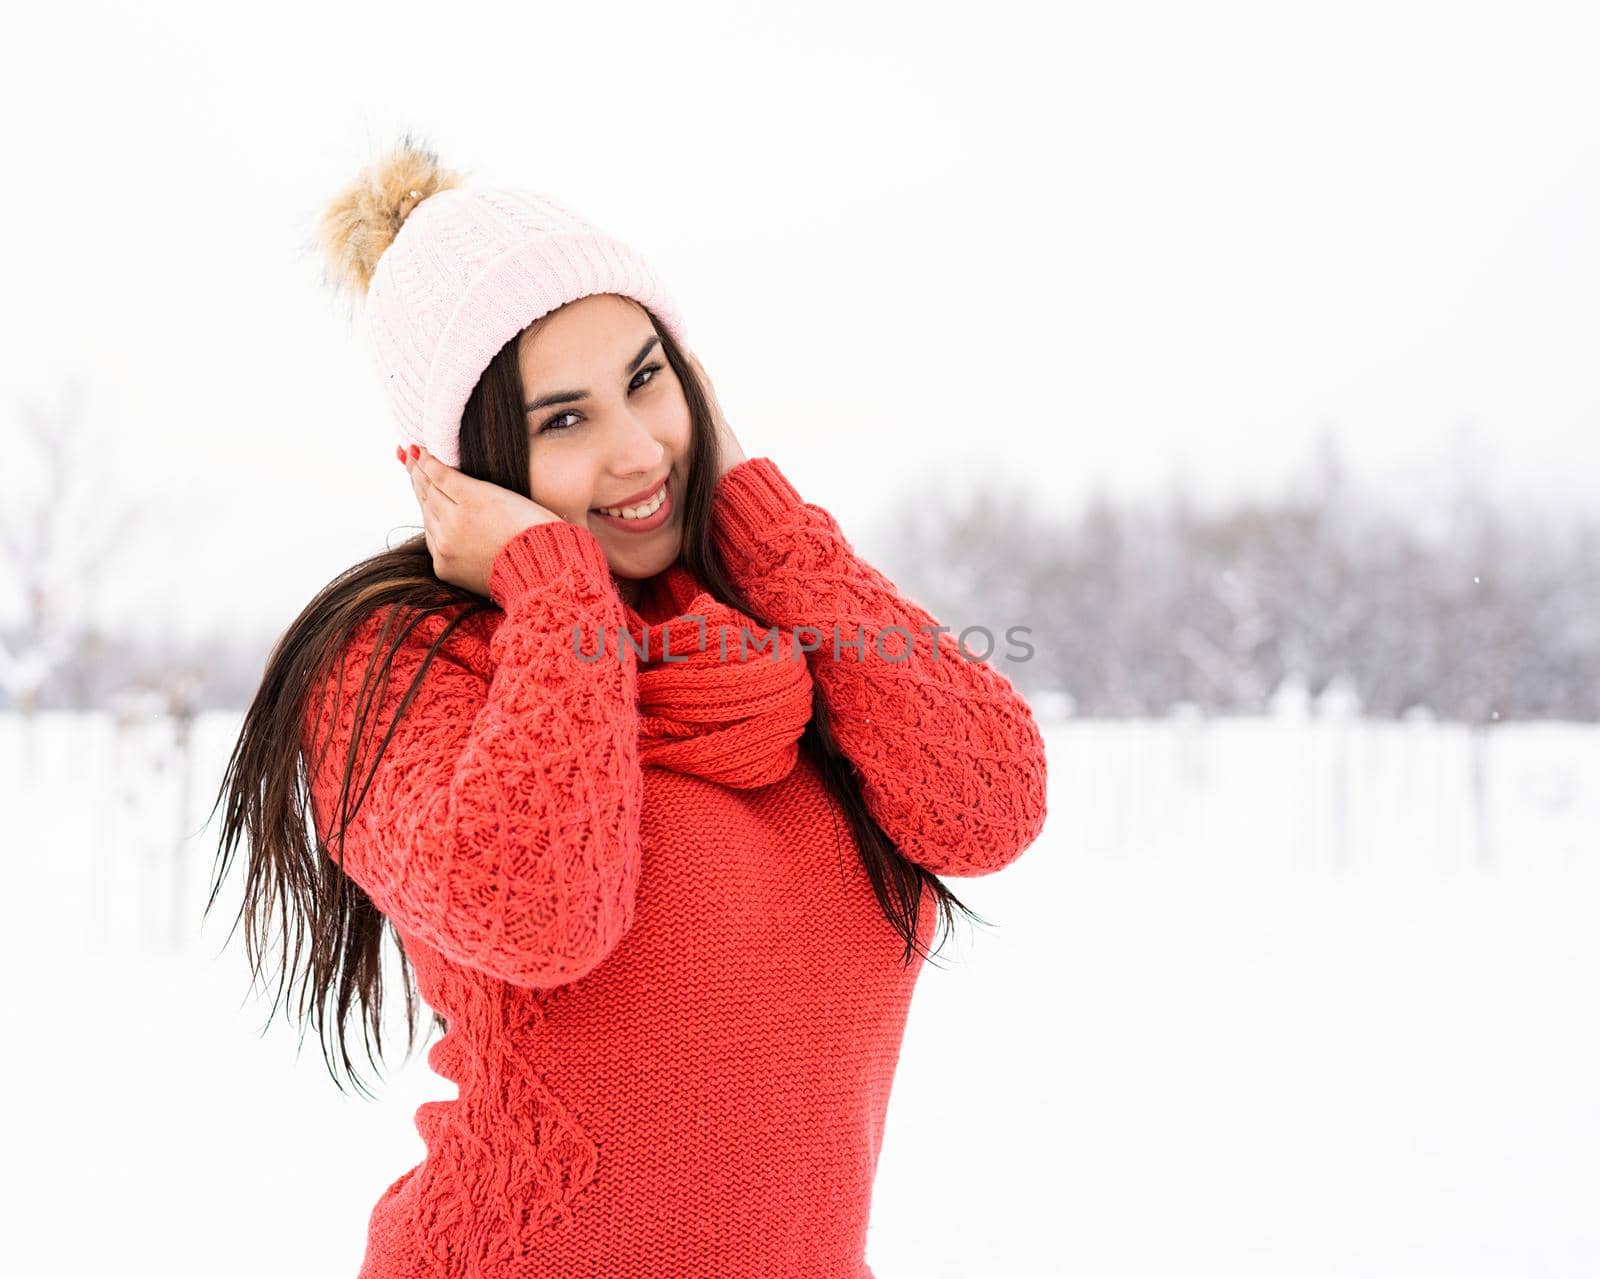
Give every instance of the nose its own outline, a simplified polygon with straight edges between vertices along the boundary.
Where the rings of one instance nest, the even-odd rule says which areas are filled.
[[[647,479],[659,473],[667,452],[664,446],[646,427],[643,423],[631,418],[625,418],[614,443],[610,464],[613,473],[621,477]]]

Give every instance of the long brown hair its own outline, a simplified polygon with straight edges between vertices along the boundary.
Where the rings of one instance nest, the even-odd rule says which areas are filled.
[[[365,1092],[343,1037],[352,1003],[360,1003],[369,1063],[382,1053],[382,944],[387,921],[360,887],[336,865],[309,815],[309,784],[317,763],[304,757],[302,731],[310,701],[354,630],[376,609],[396,604],[408,618],[455,611],[415,677],[418,684],[444,639],[467,617],[494,609],[491,601],[437,578],[422,534],[356,564],[323,588],[280,637],[268,656],[261,684],[247,711],[213,808],[227,801],[207,915],[214,904],[241,837],[248,850],[247,879],[239,916],[246,922],[245,944],[252,975],[261,978],[275,901],[281,911],[283,941],[278,990],[298,999],[297,1013],[316,1027],[331,1074],[340,1083],[331,1055],[335,1047],[354,1086]],[[923,891],[932,891],[946,929],[953,929],[955,909],[986,925],[933,874],[903,857],[866,808],[858,775],[833,738],[819,684],[814,692],[813,715],[799,742],[845,813],[875,895],[887,919],[905,940],[904,964],[918,951],[917,924]],[[469,398],[462,416],[459,470],[531,497],[524,398],[514,337],[493,358]],[[722,566],[712,544],[710,512],[717,458],[714,426],[704,389],[670,334],[652,315],[664,352],[684,390],[692,421],[690,476],[685,497],[682,561],[715,599],[748,613],[763,630],[772,624],[741,596]],[[417,1042],[419,997],[410,963],[391,926],[403,972],[409,1055]],[[347,813],[360,733],[349,744],[336,812]],[[365,704],[375,674],[387,674],[388,660],[373,656],[359,695]],[[370,760],[373,770],[393,729],[393,723]]]

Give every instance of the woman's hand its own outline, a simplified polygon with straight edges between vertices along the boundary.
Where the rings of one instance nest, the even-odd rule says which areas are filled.
[[[434,570],[439,579],[488,597],[489,571],[500,550],[516,535],[534,524],[560,520],[559,516],[526,497],[498,485],[472,478],[433,457],[424,447],[413,446],[401,455],[422,511],[426,543],[432,555]]]
[[[745,455],[726,418],[716,397],[713,385],[700,362],[694,353],[685,349],[684,353],[701,382],[709,402],[715,426],[719,457],[717,479],[746,459]]]

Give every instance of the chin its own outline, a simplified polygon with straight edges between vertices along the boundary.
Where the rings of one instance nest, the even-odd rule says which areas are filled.
[[[664,571],[678,559],[681,546],[681,538],[677,536],[662,539],[661,545],[636,551],[631,554],[607,554],[614,577],[642,582]]]

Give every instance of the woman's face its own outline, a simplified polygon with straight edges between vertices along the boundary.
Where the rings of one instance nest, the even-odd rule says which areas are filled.
[[[638,583],[663,571],[678,557],[683,535],[682,512],[692,427],[688,403],[645,310],[630,300],[614,294],[597,294],[566,304],[523,332],[517,350],[529,431],[530,489],[533,500],[568,522],[588,528],[601,543],[624,600],[634,603]],[[600,508],[629,507],[629,515],[643,515],[665,482],[665,510],[639,520],[610,518]]]

